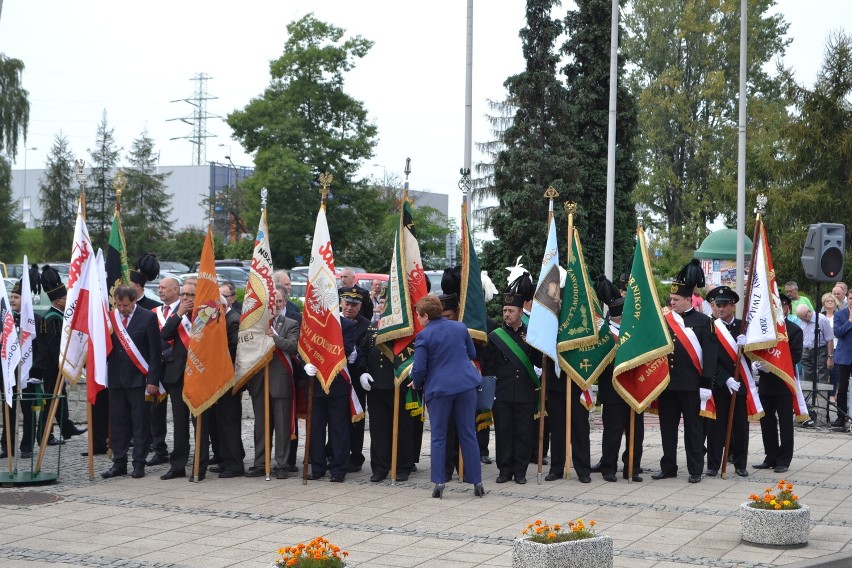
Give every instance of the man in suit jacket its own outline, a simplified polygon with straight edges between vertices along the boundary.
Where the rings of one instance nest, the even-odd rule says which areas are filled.
[[[244,462],[245,452],[241,436],[242,408],[242,391],[234,395],[229,388],[217,401],[214,405],[212,414],[216,418],[209,427],[211,434],[211,442],[214,452],[214,457],[219,456],[221,464],[210,468],[210,472],[218,472],[220,478],[230,478],[243,476],[245,472]],[[235,360],[239,337],[240,311],[232,307],[227,307],[226,316],[229,352],[233,364]],[[214,430],[217,435],[218,443],[218,455],[212,441]],[[220,291],[227,306],[227,300],[224,296],[227,286],[221,286]]]
[[[174,442],[169,461],[170,469],[160,477],[163,481],[186,476],[185,468],[189,457],[190,444],[189,437],[190,411],[183,399],[184,374],[189,343],[189,329],[194,306],[196,286],[194,282],[184,284],[181,289],[179,306],[167,319],[160,334],[162,339],[172,344],[172,351],[165,361],[162,382],[168,393],[172,404]],[[202,419],[202,447],[196,449],[201,451],[201,459],[199,473],[199,482],[205,478],[209,457],[209,451],[207,431],[207,420]]]
[[[273,472],[277,479],[287,479],[289,467],[288,461],[291,445],[294,380],[293,374],[299,334],[299,323],[284,316],[285,299],[281,291],[276,289],[275,294],[276,301],[275,314],[272,327],[267,330],[267,335],[272,337],[275,346],[273,357],[269,364],[270,425],[274,432],[275,450]],[[251,396],[255,415],[254,438],[255,453],[253,466],[245,474],[249,477],[257,477],[265,475],[265,427],[264,372],[259,372],[248,382],[248,389]]]
[[[792,459],[794,448],[794,438],[792,393],[784,380],[776,375],[759,369],[758,393],[765,413],[760,422],[765,454],[763,462],[752,467],[759,469],[773,469],[777,473],[787,472]],[[790,350],[794,368],[802,358],[803,344],[803,333],[800,327],[787,318],[785,322],[788,334]],[[791,299],[785,295],[780,294],[785,318],[789,315],[792,308]]]
[[[127,456],[131,434],[133,441],[133,478],[144,477],[145,460],[150,440],[150,424],[146,410],[145,395],[157,396],[161,369],[161,347],[156,316],[151,311],[136,307],[136,291],[132,286],[120,285],[114,290],[115,310],[110,314],[114,331],[112,337],[113,348],[108,358],[108,387],[111,413],[110,418],[113,453],[113,466],[101,475],[108,478],[127,474]]]
[[[356,348],[348,358],[348,369],[351,377],[358,378],[367,370],[367,357],[368,349],[364,343],[371,321],[361,315],[362,297],[355,286],[342,289],[340,306],[342,316],[355,324],[353,335]],[[355,472],[360,471],[365,460],[364,451],[365,419],[350,424],[350,455],[349,472]],[[366,408],[367,397],[366,392],[359,380],[353,380],[353,387],[362,407]]]
[[[836,427],[844,428],[848,419],[849,407],[849,399],[848,395],[850,378],[852,374],[852,313],[850,309],[852,302],[847,301],[847,306],[837,310],[834,314],[834,320],[833,331],[837,342],[834,352],[834,360],[837,377],[837,386],[836,401],[838,417],[832,425]],[[852,292],[848,292],[848,299],[852,300]]]

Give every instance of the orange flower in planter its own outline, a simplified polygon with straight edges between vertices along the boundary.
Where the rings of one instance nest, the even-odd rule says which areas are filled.
[[[522,531],[522,535],[528,538],[530,541],[545,544],[551,544],[561,542],[586,539],[597,536],[591,528],[596,525],[596,521],[590,521],[588,529],[582,518],[579,518],[575,521],[568,521],[567,523],[550,525],[540,519],[530,524]],[[567,525],[570,530],[563,530],[563,525]]]
[[[749,499],[753,502],[749,505],[754,508],[769,510],[792,510],[802,508],[798,501],[798,496],[793,493],[793,484],[782,479],[777,483],[778,495],[773,494],[773,487],[766,487],[762,497],[754,494],[749,495]]]
[[[316,537],[308,543],[299,543],[298,545],[285,547],[278,550],[279,557],[272,565],[277,568],[293,567],[298,568],[320,568],[329,567],[338,568],[344,566],[343,560],[348,556],[348,552],[342,550],[322,537]]]

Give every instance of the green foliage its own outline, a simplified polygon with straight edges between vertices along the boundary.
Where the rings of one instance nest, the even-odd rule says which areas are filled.
[[[245,181],[248,212],[246,223],[249,227],[256,226],[260,187],[269,189],[268,211],[271,249],[277,266],[292,266],[297,256],[308,257],[319,203],[316,180],[320,173],[327,172],[333,175],[327,210],[329,225],[336,250],[346,250],[350,243],[381,223],[380,213],[361,208],[364,185],[353,182],[352,178],[363,160],[371,157],[376,140],[376,127],[369,121],[364,105],[344,92],[344,75],[354,68],[355,61],[366,55],[373,43],[358,36],[344,40],[344,30],[320,21],[310,14],[287,25],[288,36],[282,56],[270,63],[271,82],[265,91],[245,107],[230,114],[227,119],[235,137],[249,153],[255,153],[255,176]]]
[[[25,67],[23,62],[0,53],[0,151],[4,151],[13,161],[16,156],[18,149],[18,141],[21,137],[26,140],[30,109],[28,99],[28,92],[22,87],[22,74]]]
[[[198,229],[187,229],[177,233],[171,237],[164,240],[157,249],[158,257],[162,259],[179,261],[191,267],[197,262],[199,262],[206,234],[206,232]],[[215,238],[214,240],[214,246],[218,251],[221,247],[215,247]]]
[[[43,242],[43,232],[41,228],[28,229],[22,228],[18,233],[18,253],[13,261],[18,263],[23,262],[23,254],[27,254],[29,262],[39,262],[46,258]]]
[[[3,261],[11,262],[12,258],[16,257],[20,249],[19,232],[23,228],[23,224],[18,219],[18,203],[12,199],[11,184],[11,169],[10,164],[5,157],[0,156],[0,249]]]
[[[91,169],[87,182],[87,225],[94,248],[106,248],[115,208],[115,191],[113,185],[113,172],[118,162],[121,150],[115,146],[114,128],[109,128],[106,111],[104,110],[102,118],[97,127],[96,140],[94,149],[88,149],[91,162]]]
[[[47,258],[44,260],[61,260],[70,259],[76,216],[76,193],[73,188],[76,184],[73,175],[73,157],[69,148],[68,139],[60,132],[56,136],[46,163],[46,170],[39,182],[39,200],[42,216],[43,243]]]
[[[738,0],[635,0],[624,20],[630,35],[623,40],[624,50],[635,64],[631,76],[632,87],[638,95],[640,183],[635,190],[635,201],[642,206],[646,225],[666,231],[674,244],[695,250],[708,232],[706,225],[721,214],[727,220],[734,219],[736,195],[740,17]],[[789,41],[783,38],[788,26],[780,14],[767,15],[774,0],[756,0],[748,3],[748,91],[750,160],[754,161],[777,141],[777,129],[786,116],[783,104],[765,103],[780,99],[780,81],[765,71],[766,64],[774,57],[782,54]]]
[[[218,257],[223,258],[233,259],[233,258],[245,260],[252,258],[254,247],[254,239],[244,238],[243,239],[230,241],[222,247],[221,255],[217,255]]]
[[[158,152],[154,150],[154,142],[145,130],[133,142],[128,158],[130,166],[125,172],[127,184],[122,197],[122,221],[127,249],[127,254],[132,265],[140,255],[157,250],[165,237],[171,232],[171,196],[166,188],[165,181],[168,175],[157,173]]]

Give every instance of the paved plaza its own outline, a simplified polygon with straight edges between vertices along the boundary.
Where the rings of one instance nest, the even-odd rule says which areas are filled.
[[[431,498],[428,428],[426,432],[418,472],[399,485],[370,482],[369,460],[361,472],[348,475],[344,483],[257,478],[218,479],[214,473],[201,483],[188,483],[187,479],[159,480],[169,466],[148,467],[145,479],[118,478],[104,481],[99,474],[111,464],[104,455],[95,457],[96,480],[88,480],[84,436],[70,440],[62,449],[60,481],[51,485],[0,489],[0,498],[15,492],[44,492],[59,497],[51,503],[40,505],[0,505],[0,568],[41,566],[158,567],[266,567],[275,559],[277,549],[321,535],[350,553],[349,560],[356,566],[430,567],[511,566],[511,542],[532,519],[560,522],[578,518],[597,521],[597,532],[613,537],[616,567],[642,568],[709,567],[764,567],[813,563],[813,559],[836,560],[831,566],[852,566],[852,434],[795,427],[796,454],[789,471],[785,475],[750,468],[749,478],[736,477],[731,467],[728,479],[704,478],[700,484],[687,484],[681,436],[679,478],[653,481],[646,469],[657,470],[661,454],[659,430],[655,417],[647,415],[644,451],[644,483],[606,482],[596,473],[588,485],[574,479],[536,484],[535,466],[530,466],[527,485],[496,484],[497,466],[483,465],[485,498],[474,497],[471,485],[451,481],[441,500]],[[738,507],[748,496],[776,483],[780,476],[793,483],[801,501],[812,508],[810,542],[806,547],[786,550],[754,546],[740,542]],[[751,424],[749,465],[763,459],[759,425]],[[592,462],[599,457],[601,424],[596,418],[592,430]],[[252,456],[251,417],[243,420],[243,437],[248,454]],[[56,448],[50,448],[45,470],[55,467]]]

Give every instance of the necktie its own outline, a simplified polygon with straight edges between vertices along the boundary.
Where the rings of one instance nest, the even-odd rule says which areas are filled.
[[[127,315],[123,316],[122,323],[123,327],[127,327],[129,320],[129,316],[125,316]]]
[[[168,317],[170,309],[170,307],[169,305],[165,305],[163,313],[164,313],[164,319]]]

